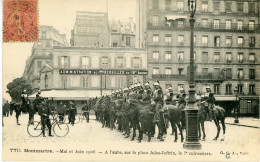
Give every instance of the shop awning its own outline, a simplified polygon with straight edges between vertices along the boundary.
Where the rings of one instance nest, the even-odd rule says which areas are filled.
[[[172,20],[183,19],[187,19],[187,16],[179,15],[166,15],[165,18],[166,16],[167,20]]]
[[[101,94],[100,90],[51,90],[49,91],[41,91],[41,95],[42,97],[46,97],[50,99],[57,100],[85,100],[91,98],[100,97],[101,95]],[[109,90],[103,90],[102,93],[102,95],[110,95],[111,91]],[[28,97],[32,99],[36,97],[36,93],[31,95]]]
[[[215,96],[216,101],[236,101],[236,97],[234,96]]]

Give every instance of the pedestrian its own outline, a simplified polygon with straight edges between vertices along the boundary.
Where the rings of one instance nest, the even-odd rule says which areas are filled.
[[[52,128],[49,116],[51,113],[50,109],[47,105],[45,100],[43,98],[42,101],[40,105],[39,104],[39,108],[38,112],[41,118],[42,130],[43,137],[47,137],[45,135],[45,126],[47,125],[49,132],[49,136],[52,137],[54,136],[51,133],[51,126]]]
[[[5,105],[5,109],[6,117],[9,117],[10,110],[10,106],[8,102],[8,100]]]
[[[22,103],[21,108],[22,112],[24,113],[28,112],[26,110],[26,101],[28,96],[26,90],[24,89],[21,94],[21,99]]]
[[[21,109],[22,105],[17,103],[15,103],[14,108],[14,109],[16,113],[16,119],[17,125],[20,125],[19,121],[19,117],[21,114]]]
[[[72,102],[74,101],[70,101],[68,105],[69,120],[69,123],[73,124],[71,125],[74,126],[75,118],[75,117],[77,113],[76,107],[74,103]]]
[[[66,113],[66,109],[67,109],[65,102],[64,105],[62,101],[61,101],[57,108],[57,111],[59,116],[59,120],[60,122],[64,122],[64,117]]]
[[[32,104],[31,103],[31,102],[28,98],[27,102],[27,106],[28,108],[29,118],[28,125],[31,124],[33,124],[34,118],[35,110]]]
[[[89,105],[90,101],[88,102],[86,101],[83,106],[82,111],[83,109],[83,114],[86,118],[86,122],[89,123]]]
[[[9,106],[10,112],[10,116],[12,116],[14,109],[12,105],[12,102],[10,102]]]

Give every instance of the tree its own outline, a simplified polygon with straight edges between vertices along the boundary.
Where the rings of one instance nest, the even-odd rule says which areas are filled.
[[[21,77],[22,78],[17,78],[12,81],[13,82],[8,83],[7,88],[8,89],[7,92],[11,96],[12,100],[16,102],[20,102],[21,100],[21,94],[23,90],[27,90],[26,91],[28,95],[32,94],[32,86],[25,80]]]

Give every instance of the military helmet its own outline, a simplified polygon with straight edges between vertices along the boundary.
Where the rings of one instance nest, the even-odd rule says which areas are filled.
[[[149,82],[147,81],[146,80],[145,86],[150,86]]]
[[[156,80],[153,85],[155,86],[159,86],[160,85],[158,80]]]
[[[211,89],[210,86],[206,86],[206,89]]]

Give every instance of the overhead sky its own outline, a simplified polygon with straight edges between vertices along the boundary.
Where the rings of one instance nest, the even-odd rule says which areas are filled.
[[[136,6],[136,0],[39,0],[39,25],[47,25],[52,26],[57,29],[60,33],[64,33],[69,43],[70,33],[73,28],[75,22],[76,16],[76,11],[106,12],[108,8],[108,16],[110,20],[113,19],[123,21],[128,21],[128,17],[133,17],[135,22]],[[3,90],[3,97],[10,101],[10,96],[6,92],[7,90],[6,85],[14,79],[22,76],[25,67],[25,63],[27,59],[31,54],[33,43],[3,43],[3,84],[2,82]]]

